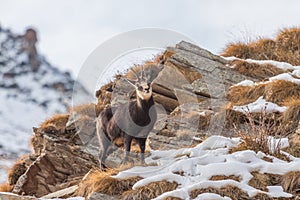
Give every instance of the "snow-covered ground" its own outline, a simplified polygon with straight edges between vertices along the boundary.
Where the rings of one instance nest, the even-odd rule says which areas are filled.
[[[264,193],[272,197],[290,197],[293,195],[284,192],[281,186],[268,186],[268,191],[262,191],[253,187],[248,184],[253,176],[251,172],[269,173],[282,175],[290,171],[294,171],[299,170],[300,163],[300,159],[290,156],[291,162],[287,162],[260,152],[257,153],[251,150],[238,151],[230,154],[229,149],[237,146],[242,141],[238,138],[228,138],[220,136],[211,136],[203,142],[195,147],[176,150],[162,151],[152,151],[151,156],[146,159],[147,164],[152,165],[147,167],[137,166],[120,173],[114,177],[123,178],[133,176],[139,176],[144,178],[134,185],[133,189],[143,186],[156,181],[166,180],[172,182],[174,181],[180,185],[175,191],[166,192],[155,199],[159,200],[169,196],[178,197],[184,199],[190,199],[189,192],[198,189],[210,187],[219,188],[230,185],[235,186],[239,188],[250,196],[254,196],[258,193]],[[220,175],[229,176],[233,175],[240,178],[240,182],[232,179],[214,181],[210,180],[211,176]],[[200,195],[195,199],[231,199],[227,197],[222,197],[215,194],[206,193]],[[268,162],[263,159],[265,157],[273,159],[273,162]],[[282,147],[287,147],[287,139]]]

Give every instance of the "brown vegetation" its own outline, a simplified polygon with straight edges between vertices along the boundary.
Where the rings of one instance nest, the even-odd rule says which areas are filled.
[[[0,184],[0,192],[11,192],[13,188],[13,186],[11,186],[11,185],[7,183],[2,183],[4,184]]]
[[[110,177],[118,171],[114,170],[109,170],[105,172],[95,170],[90,172],[80,184],[78,189],[75,193],[75,196],[83,196],[87,198],[90,195],[94,192],[96,192],[111,195],[122,195],[123,192],[130,190],[135,183],[142,179],[139,177],[133,177],[122,179],[121,179]]]
[[[235,86],[231,87],[227,93],[227,98],[232,104],[237,106],[241,105],[245,105],[255,101],[261,96],[262,96],[268,101],[275,103],[279,105],[284,105],[286,101],[287,103],[291,98],[295,99],[299,99],[300,97],[300,86],[296,84],[289,81],[281,80],[276,80],[278,81],[274,81],[265,83],[256,84],[252,86]]]
[[[41,130],[42,130],[47,133],[64,133],[65,131],[66,123],[68,122],[69,116],[68,114],[57,114],[43,122],[40,126]]]
[[[255,78],[261,80],[263,80],[276,75],[286,72],[287,71],[278,68],[270,64],[262,64],[250,63],[244,60],[234,60],[230,62],[230,64],[235,70],[244,75]]]
[[[233,43],[228,44],[222,55],[225,56],[233,56],[244,59],[250,58],[258,60],[275,60],[283,62],[288,62],[295,66],[300,65],[300,28],[294,28],[284,29],[280,31],[276,38],[274,40],[268,39],[260,39],[254,42],[246,43],[241,42]]]
[[[174,190],[177,188],[178,184],[174,182],[169,182],[164,180],[162,181],[153,182],[145,186],[140,187],[134,190],[130,190],[126,192],[122,195],[123,198],[121,199],[126,200],[138,199],[149,200],[155,198],[164,193],[170,191]]]
[[[280,185],[281,181],[281,175],[273,174],[266,173],[262,174],[258,172],[253,172],[251,173],[253,176],[251,180],[250,180],[248,184],[253,187],[260,190],[264,191],[268,191],[267,186],[269,186]]]
[[[92,103],[88,103],[90,104],[85,104],[76,106],[71,108],[69,111],[71,113],[77,113],[77,114],[89,116],[89,117],[94,118],[100,113],[100,108],[96,105]]]
[[[240,177],[238,176],[232,175],[228,176],[222,175],[216,175],[212,176],[209,180],[217,181],[220,180],[227,180],[229,179],[234,180],[239,182],[240,181]]]
[[[243,59],[247,59],[249,58],[259,60],[275,60],[289,63],[296,66],[300,64],[300,45],[299,41],[300,35],[300,28],[294,28],[284,29],[280,31],[276,38],[274,40],[268,39],[260,39],[254,42],[246,43],[240,42],[232,43],[228,44],[226,48],[222,54],[222,56],[234,56]]]
[[[196,198],[199,195],[205,193],[213,193],[218,194],[222,196],[226,196],[231,198],[233,200],[243,200],[256,199],[260,199],[269,200],[274,199],[267,196],[268,195],[263,195],[263,198],[257,198],[258,196],[261,197],[262,194],[258,194],[254,197],[249,198],[248,194],[239,188],[235,186],[228,185],[228,186],[220,188],[209,187],[207,188],[196,189],[190,192],[190,195],[192,199]]]
[[[298,196],[300,195],[300,171],[292,171],[294,172],[289,172],[284,175],[283,175],[281,184],[285,192],[291,193]]]

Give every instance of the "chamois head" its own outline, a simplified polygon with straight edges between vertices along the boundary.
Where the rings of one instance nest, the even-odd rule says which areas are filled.
[[[140,75],[136,72],[134,68],[131,69],[131,70],[134,74],[136,78],[136,80],[124,79],[127,81],[135,88],[137,96],[141,99],[144,100],[148,100],[151,98],[152,94],[152,83],[149,79],[149,77],[147,77],[146,78],[145,73],[142,65]]]

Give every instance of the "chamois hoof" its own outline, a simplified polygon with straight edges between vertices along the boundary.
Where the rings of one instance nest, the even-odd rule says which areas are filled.
[[[99,169],[101,171],[106,171],[107,167],[105,164],[101,163],[100,162]]]
[[[146,162],[145,161],[141,161],[140,164],[142,166],[147,166]]]

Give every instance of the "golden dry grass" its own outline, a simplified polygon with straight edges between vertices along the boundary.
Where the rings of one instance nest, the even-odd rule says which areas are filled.
[[[205,193],[213,193],[218,194],[222,196],[226,196],[231,198],[233,200],[249,199],[247,193],[246,193],[237,187],[229,185],[227,187],[217,188],[210,187],[206,188],[196,189],[190,192],[190,196],[193,200],[195,198],[199,195]]]
[[[130,190],[135,183],[142,179],[139,177],[131,177],[123,179],[117,179],[110,176],[117,173],[117,171],[112,169],[111,170],[105,171],[99,171],[95,170],[90,173],[79,185],[79,187],[75,193],[74,195],[77,196],[83,196],[87,198],[90,195],[94,192],[96,192],[111,195],[120,195],[124,192]]]
[[[8,181],[9,185],[15,185],[17,182],[20,176],[24,174],[26,172],[27,168],[25,160],[21,159],[19,160],[17,160],[15,164],[13,166],[8,172]]]
[[[224,197],[225,196],[229,197],[233,200],[290,200],[294,199],[294,197],[290,198],[282,198],[284,197],[274,198],[270,197],[266,194],[262,193],[258,193],[254,196],[253,197],[249,197],[247,193],[239,188],[235,186],[227,185],[226,187],[218,188],[210,187],[206,188],[196,189],[190,192],[190,197],[193,199],[197,197],[199,195],[205,193],[214,193]]]
[[[7,183],[2,183],[4,184],[0,184],[0,192],[11,192],[13,188],[12,186]]]
[[[282,117],[281,113],[267,113],[266,110],[263,110],[259,113],[251,113],[249,112],[243,113],[243,122],[236,120],[233,124],[233,131],[236,136],[240,137],[243,141],[239,146],[230,150],[232,152],[249,149],[257,152],[261,151],[268,155],[272,155],[278,158],[286,161],[290,161],[288,157],[284,154],[282,154],[280,147],[280,138],[287,136],[287,131],[289,128],[287,124],[282,123]],[[270,146],[269,140],[269,136],[273,136],[275,138],[279,139],[279,142]]]
[[[68,122],[69,116],[68,114],[57,114],[43,122],[40,126],[40,129],[45,132],[50,133],[64,133],[65,131],[66,123]]]
[[[259,60],[275,60],[289,63],[293,65],[300,65],[300,45],[299,41],[300,35],[300,28],[295,27],[293,28],[287,28],[280,31],[277,36],[274,40],[270,39],[265,39],[261,38],[256,41],[248,43],[239,42],[233,43],[228,44],[224,51],[223,50],[222,56],[234,56],[240,58],[245,59],[249,58]]]
[[[115,86],[115,84],[114,82],[110,82],[104,85],[98,90],[97,90],[95,95],[98,100],[97,104],[97,108],[96,110],[100,112],[105,106],[111,104],[112,92]],[[121,77],[117,77],[118,80]],[[100,113],[97,113],[97,117],[98,115]]]
[[[137,189],[128,191],[123,193],[122,198],[124,200],[133,200],[138,199],[149,200],[155,198],[160,195],[166,192],[174,190],[177,188],[178,184],[174,182],[169,182],[164,180],[162,181],[153,182],[145,186],[137,188]]]
[[[294,28],[286,28],[281,30],[278,35],[276,39],[276,42],[285,49],[287,49],[294,52],[300,50],[300,45],[299,41],[300,35],[300,29],[296,27],[292,27]]]
[[[297,132],[296,130],[296,132],[290,135],[289,138],[289,142],[290,146],[286,149],[285,150],[285,151],[294,156],[299,158],[300,156],[300,132]]]
[[[230,88],[227,94],[227,98],[232,104],[237,106],[242,105],[248,104],[255,101],[261,96],[262,96],[268,101],[270,101],[279,105],[283,105],[292,98],[296,99],[300,99],[300,86],[296,84],[289,81],[281,80],[276,80],[278,81],[273,81],[271,82],[258,84],[251,86],[234,86]]]
[[[242,142],[237,146],[230,149],[229,152],[231,154],[235,152],[247,150],[249,149],[247,143],[244,141]]]
[[[284,175],[283,175],[281,184],[285,192],[291,193],[298,196],[300,195],[300,171],[292,171],[294,172],[289,172]]]
[[[300,118],[300,99],[298,98],[293,97],[286,99],[284,103],[282,104],[285,106],[287,106],[287,110],[283,113],[282,119],[282,123],[286,125],[287,127],[286,132],[287,134],[294,133],[298,127],[298,125]]]
[[[244,75],[255,78],[261,80],[263,80],[270,77],[286,72],[287,71],[278,68],[270,64],[264,64],[262,65],[254,63],[250,63],[243,60],[234,60],[230,62],[230,65],[234,67],[232,68]]]
[[[209,180],[216,181],[223,180],[227,180],[229,179],[234,180],[238,182],[239,182],[241,178],[238,176],[232,175],[228,176],[222,175],[216,175],[212,176]]]
[[[85,104],[76,106],[71,108],[69,111],[71,113],[77,113],[81,115],[86,115],[92,118],[94,118],[98,115],[100,111],[98,109],[100,108],[98,107],[94,104],[92,103],[88,103],[90,104]]]
[[[264,191],[268,191],[267,186],[271,186],[280,185],[282,177],[281,175],[273,174],[266,173],[262,174],[258,172],[253,172],[251,173],[253,176],[251,180],[250,180],[248,184],[253,187],[260,190]]]

